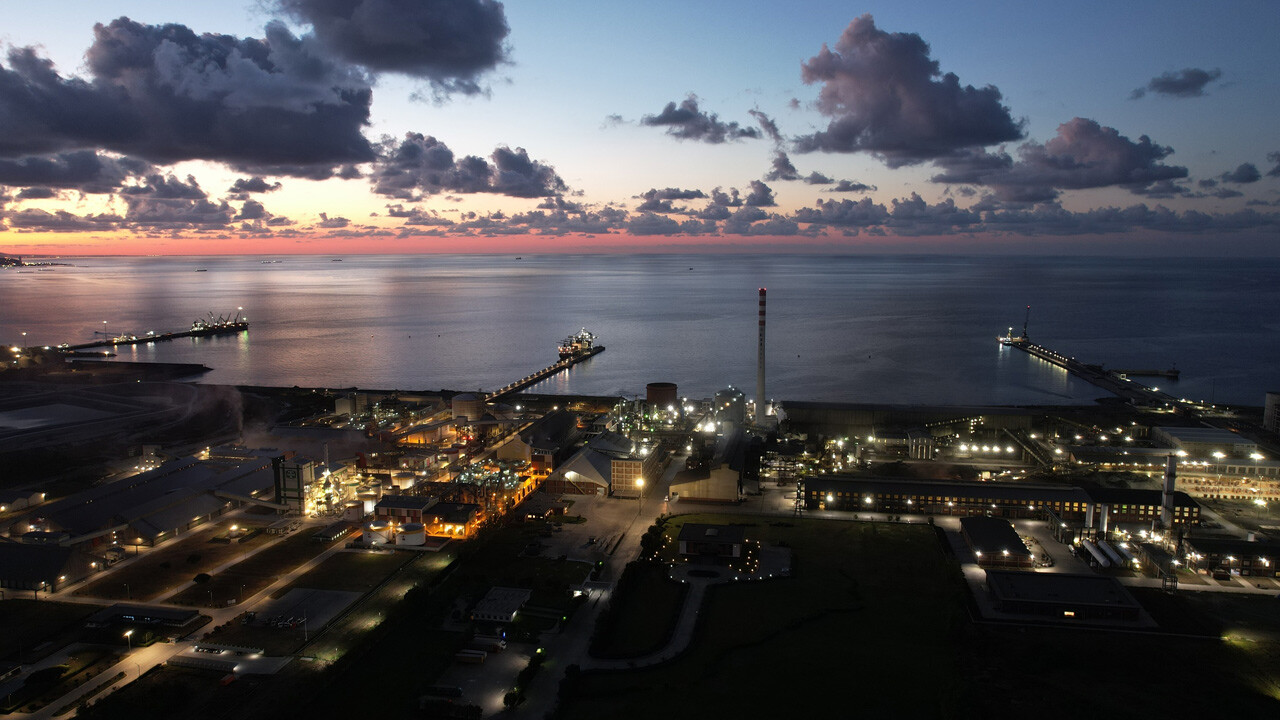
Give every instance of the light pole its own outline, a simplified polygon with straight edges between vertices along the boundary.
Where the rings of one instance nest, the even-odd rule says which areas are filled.
[[[643,502],[644,479],[642,477],[636,479],[636,484],[638,491],[638,495],[637,518],[641,514]]]
[[[131,645],[131,637],[134,631],[132,628],[124,633],[124,637],[126,638],[128,645],[128,649],[130,653],[132,648]]]
[[[128,583],[123,583],[124,586],[126,590],[127,599],[131,600],[131,592],[130,587]]]

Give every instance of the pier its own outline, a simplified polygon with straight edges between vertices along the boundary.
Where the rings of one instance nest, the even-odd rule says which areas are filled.
[[[606,350],[605,346],[594,346],[570,357],[564,358],[554,364],[509,384],[498,390],[488,394],[484,397],[486,402],[491,402],[535,384],[569,368]]]
[[[1106,370],[1100,365],[1088,364],[1064,355],[1046,347],[1033,343],[1024,336],[1018,337],[1010,336],[999,338],[1002,345],[1019,349],[1033,356],[1067,370],[1073,375],[1105,390],[1136,404],[1174,406],[1183,404],[1183,401],[1157,389],[1132,380],[1120,371]]]
[[[152,332],[141,336],[122,335],[102,340],[73,345],[59,345],[59,349],[72,356],[78,351],[98,348],[134,345],[192,337],[216,336],[240,333],[249,330],[249,324],[247,320],[238,317],[230,320],[218,320],[209,322],[197,321],[190,330],[177,332],[156,333]]]

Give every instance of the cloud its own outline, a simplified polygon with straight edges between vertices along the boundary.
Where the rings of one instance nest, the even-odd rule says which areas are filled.
[[[491,0],[278,0],[279,6],[288,16],[312,26],[316,37],[325,50],[342,59],[376,72],[393,72],[429,81],[439,92],[473,94],[483,91],[477,80],[482,74],[508,59],[508,50],[505,43],[509,30],[502,3]]]
[[[859,201],[845,200],[818,200],[814,208],[805,207],[796,211],[793,217],[797,222],[842,228],[863,228],[882,225],[888,220],[888,212],[884,205],[875,203],[867,197]]]
[[[1250,163],[1243,163],[1233,170],[1223,173],[1220,177],[1223,182],[1239,184],[1248,184],[1256,182],[1260,180],[1262,176],[1256,166]]]
[[[1175,72],[1167,72],[1150,80],[1146,86],[1134,90],[1130,95],[1131,99],[1138,99],[1144,97],[1148,91],[1167,96],[1180,98],[1199,97],[1205,95],[1204,90],[1207,85],[1221,77],[1222,73],[1220,69],[1205,70],[1197,68],[1186,68]]]
[[[1270,170],[1265,174],[1269,177],[1280,177],[1280,151],[1268,153],[1267,157],[1268,161],[1276,163],[1276,166]]]
[[[775,144],[781,145],[784,141],[782,136],[775,121],[764,113],[758,110],[753,109],[748,111],[750,115],[755,118],[763,131]]]
[[[650,189],[637,196],[644,201],[636,209],[640,212],[658,212],[667,213],[684,212],[673,207],[672,200],[678,200],[699,199],[707,197],[701,190],[688,190],[670,187],[663,189]]]
[[[326,213],[320,213],[320,221],[316,227],[327,229],[339,229],[348,227],[350,224],[350,219],[343,217],[329,217]]]
[[[91,150],[78,150],[43,156],[0,159],[0,185],[49,188],[72,189],[87,193],[111,193],[118,189],[128,178],[150,170],[150,164],[141,161],[107,156]],[[28,191],[24,196],[29,198],[36,197]]]
[[[798,172],[785,152],[779,150],[774,152],[771,169],[763,178],[768,181],[789,181],[801,179]]]
[[[752,180],[750,184],[750,191],[744,201],[744,204],[749,207],[770,207],[776,205],[772,189],[761,181],[756,180]]]
[[[114,229],[121,220],[118,216],[106,214],[80,216],[63,210],[49,212],[42,209],[25,209],[9,214],[6,219],[9,227],[18,230],[53,232],[84,232],[105,231]]]
[[[830,193],[846,192],[867,192],[877,190],[876,186],[866,184],[861,182],[842,179],[836,183],[833,187],[822,190]]]
[[[269,213],[267,213],[263,204],[254,200],[248,200],[243,203],[240,211],[232,220],[237,221],[264,220],[269,217]]]
[[[254,176],[249,178],[239,178],[234,181],[233,186],[229,188],[228,192],[240,195],[251,193],[261,193],[272,192],[281,188],[281,182],[269,183],[263,178],[259,176]]]
[[[339,164],[371,161],[374,151],[361,132],[368,122],[371,93],[368,81],[351,67],[327,60],[311,39],[294,37],[279,22],[268,25],[264,39],[195,33],[183,25],[142,25],[124,17],[94,28],[95,39],[85,56],[90,79],[60,76],[50,62],[28,47],[9,50],[7,67],[0,67],[0,112],[6,131],[0,141],[0,158],[82,150],[106,150],[160,164],[189,160],[211,160],[242,169],[274,168],[273,174],[312,175]]]
[[[1095,121],[1078,117],[1059,126],[1056,136],[1045,143],[1028,142],[1019,147],[1017,161],[1004,152],[989,153],[981,150],[970,150],[939,158],[934,162],[944,171],[931,179],[935,182],[988,186],[1003,201],[1040,202],[1055,199],[1060,190],[1119,186],[1138,191],[1161,181],[1185,178],[1189,172],[1185,167],[1165,165],[1160,162],[1173,153],[1172,148],[1155,144],[1145,134],[1134,142],[1113,128],[1101,126]]]
[[[475,193],[489,193],[528,198],[556,196],[567,191],[567,187],[552,167],[530,159],[524,148],[498,147],[489,160],[476,156],[457,158],[447,145],[433,137],[415,133],[407,133],[401,142],[388,138],[383,141],[381,155],[374,165],[370,178],[375,193],[396,199],[416,201],[425,196],[445,192],[468,194]]]
[[[682,140],[686,139],[716,144],[747,138],[759,138],[762,132],[754,128],[741,127],[737,122],[721,122],[716,114],[702,112],[698,106],[698,98],[691,94],[677,106],[675,102],[669,102],[660,114],[643,116],[639,122],[643,125],[657,127],[665,127],[668,135]]]
[[[802,77],[806,84],[822,83],[816,109],[832,118],[826,130],[796,139],[798,151],[871,152],[892,168],[914,164],[965,149],[1022,139],[1024,122],[1013,120],[998,88],[961,86],[956,75],[940,71],[938,62],[929,58],[930,47],[917,34],[889,33],[877,29],[869,13],[852,21],[832,50],[825,45],[818,54],[802,65]]]

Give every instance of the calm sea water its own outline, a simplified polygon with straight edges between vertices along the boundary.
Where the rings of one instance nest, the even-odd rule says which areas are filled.
[[[609,350],[534,389],[543,392],[642,395],[647,381],[675,381],[684,395],[703,398],[731,384],[755,396],[757,288],[768,287],[768,394],[775,399],[919,403],[1088,403],[1103,392],[1019,351],[1000,348],[994,337],[1023,321],[1024,305],[1033,305],[1029,334],[1044,345],[1108,367],[1179,367],[1181,381],[1149,381],[1184,397],[1261,405],[1265,390],[1280,389],[1279,260],[1257,260],[832,256],[740,255],[346,256],[284,257],[274,264],[257,257],[88,258],[45,272],[0,271],[0,342],[46,344],[85,342],[97,331],[138,334],[186,329],[195,318],[245,311],[252,329],[239,337],[191,339],[121,350],[121,359],[202,363],[215,369],[201,380],[210,383],[422,390],[495,388],[555,361],[558,340],[586,326]]]

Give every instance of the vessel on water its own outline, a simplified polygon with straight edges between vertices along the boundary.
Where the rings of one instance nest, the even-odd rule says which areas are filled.
[[[577,333],[569,336],[562,340],[558,348],[560,358],[563,359],[574,357],[591,351],[593,344],[595,340],[595,336],[584,328]]]

